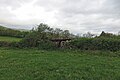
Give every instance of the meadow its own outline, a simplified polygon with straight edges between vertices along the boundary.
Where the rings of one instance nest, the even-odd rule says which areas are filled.
[[[65,39],[66,37],[68,38],[72,38],[69,36],[77,37],[74,35],[70,34],[68,30],[53,29],[48,26],[45,24],[40,24],[37,29],[34,29],[28,32],[22,32],[18,30],[6,29],[8,28],[1,27],[0,34],[0,80],[120,80],[120,50],[119,52],[120,46],[120,42],[119,40],[120,36],[118,36],[111,34],[103,32],[102,33],[99,37],[91,38],[73,38],[72,41],[68,42],[63,46],[59,46],[53,42],[49,41],[54,38],[57,39],[61,38]],[[17,36],[15,35],[18,34]]]
[[[23,39],[21,38],[12,37],[6,36],[0,36],[0,41],[13,42],[18,42]]]
[[[63,51],[63,50],[50,51],[34,49],[16,49],[4,48],[0,48],[0,80],[119,80],[120,78],[120,57],[117,55],[113,55],[114,52],[94,51],[95,52],[89,51],[79,51],[67,50]],[[118,53],[119,55],[119,52],[116,52],[116,54]]]

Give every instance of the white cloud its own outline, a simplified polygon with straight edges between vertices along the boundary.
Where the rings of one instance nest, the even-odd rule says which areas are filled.
[[[0,0],[0,12],[1,10],[0,17],[0,22],[3,23],[17,25],[27,25],[38,24],[41,22],[42,22],[46,23],[55,27],[58,27],[64,29],[68,29],[73,32],[76,33],[80,33],[88,31],[96,32],[94,33],[100,32],[103,30],[110,32],[115,32],[119,30],[120,28],[120,0],[58,0],[31,0],[11,0],[9,3],[8,0]]]

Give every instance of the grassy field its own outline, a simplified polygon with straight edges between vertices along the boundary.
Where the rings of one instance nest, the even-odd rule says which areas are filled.
[[[96,54],[90,55],[94,52],[89,53],[91,52],[73,51],[45,51],[34,49],[15,49],[0,48],[0,80],[120,80],[120,58],[119,56],[117,57],[102,55],[96,55],[98,54],[102,54],[99,52],[94,53]],[[108,52],[107,54],[109,54]]]
[[[21,38],[9,37],[4,36],[6,37],[2,36],[0,36],[0,41],[4,41],[11,42],[17,42],[21,40]]]

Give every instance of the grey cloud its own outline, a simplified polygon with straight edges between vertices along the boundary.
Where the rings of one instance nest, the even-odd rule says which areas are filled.
[[[57,21],[56,20],[55,25],[57,25],[59,27],[59,25],[60,25],[64,26],[59,28],[62,28],[67,29],[71,29],[69,30],[75,33],[78,32],[92,31],[95,32],[99,32],[103,30],[108,31],[112,31],[114,32],[119,30],[120,28],[120,0],[36,0],[36,3],[35,1],[34,6],[41,7],[47,12],[57,11],[56,12],[58,13],[55,13],[54,17]],[[11,13],[7,7],[4,8],[4,6],[6,6],[17,9],[26,3],[28,3],[32,1],[30,0],[11,0],[9,3],[8,0],[0,0],[0,7],[3,6],[0,10],[1,11],[0,15],[5,15],[9,18],[7,19],[12,19],[10,18],[17,20],[15,15]],[[3,20],[5,18],[1,16],[0,16]],[[6,11],[3,10],[5,9]],[[52,15],[47,15],[50,16]]]
[[[22,4],[30,2],[32,0],[0,0],[0,7],[6,8],[9,7],[12,9],[16,9],[22,6]]]

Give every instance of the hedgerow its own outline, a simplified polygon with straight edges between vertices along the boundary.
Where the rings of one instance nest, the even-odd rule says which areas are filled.
[[[70,42],[71,45],[75,48],[83,50],[105,50],[116,51],[120,50],[120,40],[118,39],[103,38],[102,38],[78,38],[80,39],[76,39]]]

